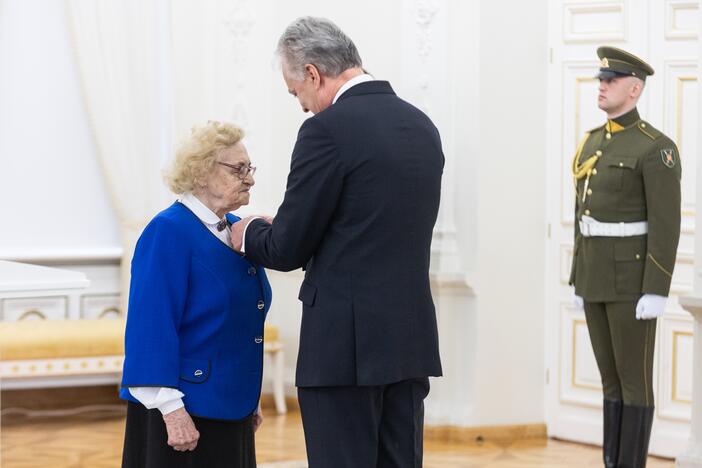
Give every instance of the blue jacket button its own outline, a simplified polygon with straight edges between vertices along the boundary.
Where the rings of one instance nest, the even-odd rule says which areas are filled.
[[[256,268],[252,266],[248,268],[248,275],[253,276],[255,276],[257,272]]]
[[[265,307],[265,304],[263,300],[259,300],[257,306],[258,309],[261,310]]]

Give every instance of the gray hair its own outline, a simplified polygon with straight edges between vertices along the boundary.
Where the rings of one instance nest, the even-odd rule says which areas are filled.
[[[357,49],[353,42],[341,29],[328,19],[307,16],[299,18],[289,25],[279,39],[276,52],[295,79],[301,80],[304,75],[304,64],[314,64],[323,76],[335,77],[348,69],[362,66],[362,62]]]

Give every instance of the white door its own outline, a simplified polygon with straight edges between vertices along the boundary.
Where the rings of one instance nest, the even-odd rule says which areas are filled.
[[[601,408],[602,397],[600,379],[590,343],[584,316],[572,308],[573,289],[567,285],[572,257],[574,200],[570,164],[577,142],[586,130],[602,124],[607,117],[596,107],[598,81],[594,77],[598,68],[597,47],[605,44],[623,48],[646,59],[657,71],[648,80],[639,110],[643,118],[675,140],[680,149],[683,172],[683,211],[682,232],[670,298],[665,316],[658,321],[654,376],[656,411],[650,448],[651,453],[674,457],[681,452],[688,437],[692,383],[692,320],[678,305],[677,297],[692,291],[693,264],[697,120],[697,93],[698,17],[699,1],[667,0],[641,0],[595,1],[551,0],[549,11],[549,145],[548,166],[550,185],[548,193],[549,228],[547,281],[546,348],[548,379],[546,402],[549,436],[600,445],[602,439]]]

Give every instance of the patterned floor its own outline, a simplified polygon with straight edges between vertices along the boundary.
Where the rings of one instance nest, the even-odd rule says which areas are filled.
[[[258,464],[257,467],[260,468],[308,468],[307,462],[303,461],[285,461],[281,462],[277,462]]]
[[[124,421],[123,416],[85,414],[71,417],[32,418],[16,415],[4,418],[0,427],[0,467],[5,468],[114,468],[120,466]],[[432,441],[427,441],[425,445],[425,468],[542,468],[559,467],[580,468],[601,466],[599,448],[551,440],[538,439],[507,444],[484,443],[480,445],[454,444]],[[298,412],[279,417],[271,413],[266,415],[264,425],[257,435],[257,457],[260,468],[306,468],[304,440]],[[650,458],[648,468],[673,468],[674,461]]]

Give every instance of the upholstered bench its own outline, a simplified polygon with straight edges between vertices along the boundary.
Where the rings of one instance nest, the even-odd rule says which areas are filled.
[[[0,322],[0,389],[10,389],[109,384],[119,382],[123,363],[124,319],[87,319],[85,320],[30,320],[11,322]]]
[[[125,321],[121,319],[86,319],[82,320],[30,320],[10,322],[0,322],[0,389],[12,389],[92,385],[116,383],[120,382],[124,352],[124,335]],[[264,354],[271,357],[274,400],[278,413],[286,413],[283,379],[283,346],[279,340],[277,327],[266,325],[264,337]]]

